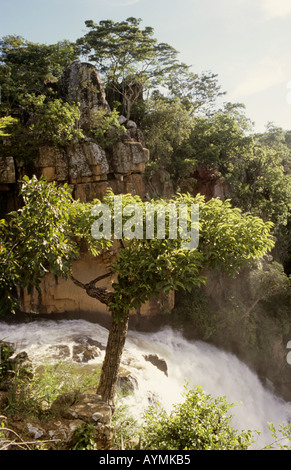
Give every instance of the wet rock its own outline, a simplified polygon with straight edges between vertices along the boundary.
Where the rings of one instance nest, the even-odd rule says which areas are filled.
[[[73,339],[74,342],[81,344],[84,346],[94,346],[101,350],[105,350],[106,348],[102,343],[96,340],[95,340],[88,336],[84,335],[79,335],[81,336],[75,336]]]
[[[151,355],[144,355],[145,360],[152,363],[155,366],[160,370],[167,376],[168,376],[168,367],[166,361],[158,356],[154,354],[149,354]]]
[[[73,347],[72,357],[75,362],[87,362],[101,355],[101,348],[105,349],[100,342],[96,341],[89,337],[85,336],[74,337],[74,342],[77,343]]]
[[[79,362],[86,363],[93,359],[94,359],[100,356],[101,352],[95,348],[89,347],[84,347],[81,345],[74,345],[73,348],[73,359],[75,362]]]
[[[54,345],[49,348],[49,350],[53,352],[52,357],[56,359],[61,358],[59,359],[69,358],[71,354],[70,349],[68,345],[64,345],[60,344],[58,345]]]
[[[117,386],[123,394],[128,394],[126,393],[134,392],[134,390],[138,388],[138,384],[137,380],[133,376],[128,373],[124,373],[126,374],[119,375],[118,379]]]

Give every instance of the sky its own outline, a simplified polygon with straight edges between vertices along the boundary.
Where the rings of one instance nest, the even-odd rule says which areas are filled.
[[[97,23],[102,20],[122,21],[131,16],[142,19],[141,27],[150,26],[154,28],[155,36],[159,42],[166,42],[179,51],[179,60],[191,66],[193,71],[199,74],[210,71],[218,75],[218,83],[225,92],[224,101],[245,104],[246,114],[254,123],[254,127],[257,132],[263,132],[269,121],[286,130],[291,130],[291,0],[0,0],[0,36],[15,34],[33,42],[52,44],[65,39],[73,41],[83,36],[86,31],[85,21],[90,19]]]

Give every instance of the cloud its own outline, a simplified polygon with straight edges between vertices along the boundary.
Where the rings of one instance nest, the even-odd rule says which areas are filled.
[[[265,57],[249,70],[245,77],[240,81],[231,94],[233,99],[241,99],[245,97],[260,93],[282,83],[286,84],[291,75],[290,65],[284,59],[269,57]]]
[[[270,20],[268,19],[277,18],[284,18],[290,15],[291,13],[291,4],[290,0],[261,0],[261,6],[265,14],[265,19]]]

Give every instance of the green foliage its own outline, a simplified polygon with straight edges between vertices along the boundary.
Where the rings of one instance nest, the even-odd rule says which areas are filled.
[[[21,102],[33,116],[33,118],[29,123],[29,130],[31,133],[32,140],[36,141],[38,146],[42,144],[63,145],[82,139],[84,136],[82,131],[78,127],[78,122],[80,118],[79,104],[71,104],[64,102],[60,99],[54,99],[49,101],[45,101],[46,97],[43,95],[35,96],[34,94],[26,96]]]
[[[127,405],[122,402],[122,394],[117,394],[115,408],[111,424],[114,428],[113,439],[111,445],[111,447],[115,449],[117,448],[122,450],[131,448],[130,443],[132,439],[136,441],[139,434],[139,428],[137,420],[133,417]]]
[[[93,204],[82,204],[73,200],[70,189],[67,184],[58,187],[56,183],[47,183],[43,177],[39,181],[35,176],[31,179],[24,177],[21,184],[20,195],[23,200],[23,207],[9,214],[7,220],[0,220],[0,290],[1,294],[0,301],[0,310],[2,314],[10,311],[14,312],[18,305],[18,297],[16,288],[39,288],[40,281],[49,271],[57,276],[67,278],[71,273],[71,261],[79,257],[79,243],[83,238],[87,241],[90,249],[95,256],[99,254],[101,249],[111,246],[112,240],[94,240],[91,234],[91,229],[94,219],[91,213]]]
[[[110,308],[115,314],[123,313],[140,306],[147,300],[163,291],[176,290],[181,288],[190,291],[196,285],[200,285],[206,280],[201,274],[201,269],[207,267],[211,268],[218,267],[229,273],[236,272],[251,259],[261,256],[265,251],[272,248],[273,242],[270,236],[271,223],[264,223],[261,219],[248,215],[242,214],[240,210],[232,207],[229,201],[215,199],[205,202],[204,198],[199,195],[194,198],[189,195],[178,195],[169,201],[161,200],[150,201],[157,210],[165,209],[165,231],[159,239],[157,228],[157,218],[155,222],[155,238],[148,238],[146,234],[147,203],[142,202],[140,198],[124,194],[122,198],[123,209],[127,206],[134,205],[134,212],[137,217],[132,221],[132,212],[124,215],[123,224],[130,223],[130,227],[134,228],[135,233],[124,236],[123,248],[119,251],[117,259],[110,268],[117,276],[117,282],[113,283],[114,290]],[[174,237],[170,237],[169,226],[170,221],[169,214],[166,209],[169,203],[176,207],[183,204],[189,208],[191,204],[199,206],[199,244],[198,249],[184,250],[182,234],[177,232]],[[114,204],[114,194],[109,192],[103,201],[111,210],[113,216]],[[112,235],[114,218],[112,216]],[[114,211],[114,217],[119,216]],[[140,232],[141,236],[135,235]],[[188,210],[188,219],[190,215]]]
[[[65,67],[77,58],[76,47],[68,41],[62,41],[52,45],[32,43],[19,36],[6,36],[0,39],[0,77],[1,93],[0,116],[10,115],[17,119],[11,127],[9,145],[1,145],[1,155],[9,155],[27,162],[35,159],[38,154],[38,146],[45,144],[62,144],[80,139],[83,135],[76,125],[79,118],[79,112],[77,104],[71,106],[58,99],[55,84],[60,77]]]
[[[290,242],[290,210],[291,190],[290,165],[290,145],[286,133],[270,124],[266,133],[259,135],[254,135],[252,124],[246,116],[242,105],[226,103],[224,108],[208,116],[194,116],[192,120],[192,129],[189,137],[184,139],[181,145],[175,147],[167,161],[163,154],[159,164],[165,163],[166,168],[172,175],[177,184],[185,177],[193,177],[195,169],[199,167],[208,169],[209,173],[219,177],[231,199],[234,206],[241,208],[244,212],[249,212],[260,217],[264,220],[271,220],[274,224],[274,233],[278,240],[278,245],[286,247],[281,255],[281,259],[287,258]],[[155,159],[155,151],[153,155]]]
[[[157,95],[146,103],[146,112],[141,124],[146,142],[147,147],[150,151],[151,159],[150,165],[153,162],[159,166],[168,169],[171,173],[171,177],[175,179],[176,172],[183,172],[182,168],[176,168],[176,162],[174,158],[176,152],[189,137],[193,126],[192,120],[189,113],[178,98],[172,99],[167,99],[160,95]],[[182,158],[178,163],[182,163]],[[186,168],[189,172],[189,167]]]
[[[122,135],[126,132],[126,128],[122,125],[120,125],[118,119],[119,113],[115,109],[108,114],[105,109],[99,108],[101,109],[95,110],[91,113],[90,133],[93,137],[94,141],[103,148],[105,149],[112,146],[116,142],[119,140]]]
[[[186,328],[191,328],[195,335],[197,337],[205,341],[209,340],[216,331],[217,329],[217,311],[213,312],[211,303],[205,292],[204,286],[195,286],[186,296],[183,290],[178,291],[175,296],[175,306],[171,313],[171,324],[178,329],[187,324]]]
[[[61,41],[53,45],[39,44],[31,42],[19,36],[10,35],[1,38],[0,43],[0,73],[1,95],[2,100],[0,108],[2,112],[9,113],[11,109],[20,104],[20,100],[27,94],[51,94],[53,89],[46,85],[51,82],[55,82],[61,75],[64,68],[77,58],[74,44],[67,41]]]
[[[263,264],[256,269],[253,269],[250,273],[250,277],[251,295],[253,299],[262,299],[267,300],[267,299],[276,295],[279,295],[283,297],[289,292],[291,278],[286,275],[282,265],[275,261],[271,263]]]
[[[80,425],[76,430],[73,437],[72,444],[72,450],[98,450],[97,447],[95,440],[96,434],[96,430],[93,424],[84,424],[84,426]]]
[[[217,75],[210,72],[208,73],[204,73],[200,76],[186,68],[183,70],[179,70],[179,73],[174,73],[172,74],[168,83],[170,93],[172,97],[178,98],[188,111],[191,116],[195,114],[210,114],[212,108],[215,104],[217,98],[222,96],[226,93],[220,91],[220,87],[217,82]]]
[[[159,407],[155,406],[150,407],[144,416],[145,423],[142,429],[141,444],[143,450],[247,450],[254,441],[253,433],[249,431],[238,432],[230,423],[232,417],[229,413],[230,408],[234,405],[229,404],[224,397],[213,398],[212,396],[204,393],[201,387],[197,386],[194,390],[186,390],[183,403],[175,404],[172,411],[168,414],[166,411]]]
[[[100,366],[95,366],[92,368],[62,361],[53,364],[45,363],[36,371],[30,391],[31,395],[42,408],[48,409],[60,394],[73,392],[77,395],[83,393],[89,393],[88,391],[95,390],[100,376]]]
[[[132,106],[142,101],[140,93],[132,93],[135,85],[139,85],[139,91],[147,93],[157,89],[161,86],[167,88],[171,96],[181,98],[188,109],[196,109],[213,100],[219,95],[219,88],[216,81],[216,75],[203,73],[201,77],[189,71],[189,66],[178,61],[178,52],[168,44],[158,42],[154,35],[153,27],[140,28],[141,20],[130,16],[125,21],[117,22],[110,20],[103,20],[97,24],[90,20],[84,22],[90,31],[77,41],[83,55],[88,55],[89,61],[94,61],[108,88],[115,93],[120,94],[125,105],[127,117],[131,115]]]
[[[273,423],[268,423],[268,428],[270,429],[273,439],[274,437],[274,442],[265,447],[263,450],[290,450],[291,448],[291,425],[289,424],[283,424],[279,425],[278,429],[276,429]]]
[[[6,411],[9,414],[17,414],[22,415],[29,414],[37,417],[48,416],[48,411],[55,400],[60,394],[67,393],[75,393],[76,397],[80,393],[92,393],[96,388],[100,375],[100,367],[96,366],[94,368],[90,368],[85,365],[79,365],[62,361],[54,363],[43,363],[42,366],[34,370],[33,376],[28,379],[25,375],[18,372],[14,375],[9,391],[8,400],[8,405]]]
[[[227,168],[229,162],[235,160],[239,161],[241,158],[245,158],[249,151],[252,141],[252,137],[247,135],[252,129],[252,123],[244,116],[244,105],[226,103],[223,108],[214,113],[208,117],[195,117],[193,131],[189,140],[189,144],[192,149],[192,158],[201,164],[217,168],[222,171]]]
[[[270,148],[255,144],[252,148],[249,153],[248,159],[241,160],[239,164],[236,162],[230,163],[225,178],[231,189],[234,203],[246,211],[251,211],[266,220],[271,220],[275,223],[277,231],[288,223],[288,218],[290,217],[291,181],[290,175],[286,174],[284,168],[282,160],[282,156]]]
[[[177,51],[166,43],[159,44],[153,36],[153,28],[150,27],[140,28],[141,19],[131,17],[123,21],[114,23],[112,20],[106,20],[100,21],[98,25],[91,20],[86,21],[85,23],[89,31],[84,37],[79,39],[77,43],[80,47],[83,54],[87,54],[90,60],[96,62],[97,67],[101,74],[106,77],[106,81],[112,83],[122,83],[127,77],[132,76],[141,81],[144,85],[149,81],[154,82],[156,86],[165,74],[173,69],[176,63]]]
[[[146,230],[147,205],[138,197],[126,195],[122,198],[123,207],[134,205],[134,212],[138,208],[142,218],[135,223],[142,223],[142,237],[125,235],[125,244],[111,268],[117,275],[118,281],[113,284],[114,290],[111,306],[112,312],[126,312],[141,305],[147,300],[163,291],[182,288],[190,291],[193,286],[204,282],[204,277],[199,273],[203,267],[219,267],[230,273],[238,270],[252,258],[260,256],[274,245],[270,236],[271,224],[250,215],[244,215],[238,208],[232,208],[230,202],[216,199],[205,202],[202,196],[178,195],[170,201],[161,200],[153,202],[153,207],[165,209],[165,231],[161,238],[157,231],[152,235],[156,238],[147,238]],[[91,229],[94,218],[92,209],[98,201],[88,204],[73,202],[68,186],[57,187],[55,183],[47,184],[43,179],[38,182],[35,177],[31,180],[24,178],[21,190],[24,206],[16,212],[11,213],[8,221],[2,220],[0,228],[1,238],[1,307],[2,311],[16,308],[15,288],[38,287],[40,279],[48,272],[65,277],[71,274],[71,260],[79,256],[77,240],[83,238],[87,240],[92,251],[96,256],[101,249],[110,247],[114,239],[105,237],[95,241]],[[168,203],[172,203],[174,207],[184,204],[189,208],[191,204],[199,206],[199,249],[184,250],[183,245],[185,241],[180,232],[176,232],[174,238],[169,235],[169,214],[166,210]],[[114,204],[114,194],[109,192],[103,203],[109,207],[113,216]],[[131,220],[132,213],[124,214],[124,222],[134,226]],[[190,224],[190,214],[188,210],[188,221]],[[114,217],[111,218],[113,228]]]
[[[18,121],[10,116],[5,116],[1,118],[0,119],[0,137],[6,137],[10,135],[10,134],[5,133],[6,131],[6,127],[10,126],[16,122]]]
[[[72,202],[71,192],[67,185],[58,188],[55,183],[49,185],[42,178],[39,182],[34,176],[31,180],[26,176],[23,180],[20,193],[24,203],[23,207],[17,211],[10,213],[8,220],[0,220],[0,257],[1,261],[0,276],[0,286],[1,292],[0,309],[1,313],[14,311],[17,305],[16,286],[20,288],[29,287],[27,288],[38,287],[39,279],[50,271],[59,276],[67,276],[70,272],[70,260],[78,256],[78,247],[68,230],[70,215],[68,208]]]
[[[8,370],[11,368],[11,364],[9,364],[9,359],[13,354],[15,351],[13,346],[9,343],[0,340],[0,380],[2,380],[5,376]]]

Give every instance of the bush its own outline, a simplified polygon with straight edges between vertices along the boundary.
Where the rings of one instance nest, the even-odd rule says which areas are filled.
[[[91,114],[90,133],[96,143],[105,149],[111,147],[114,143],[118,141],[122,135],[126,132],[126,128],[118,122],[118,113],[115,109],[108,114],[105,109],[97,109],[99,110],[92,111]]]
[[[205,394],[198,385],[194,390],[186,390],[184,403],[174,405],[173,409],[169,415],[164,409],[160,409],[156,406],[150,407],[144,416],[145,424],[142,430],[141,445],[143,450],[247,450],[254,440],[251,431],[244,431],[240,433],[230,425],[231,416],[228,412],[233,405],[229,404],[224,397],[215,398]]]

